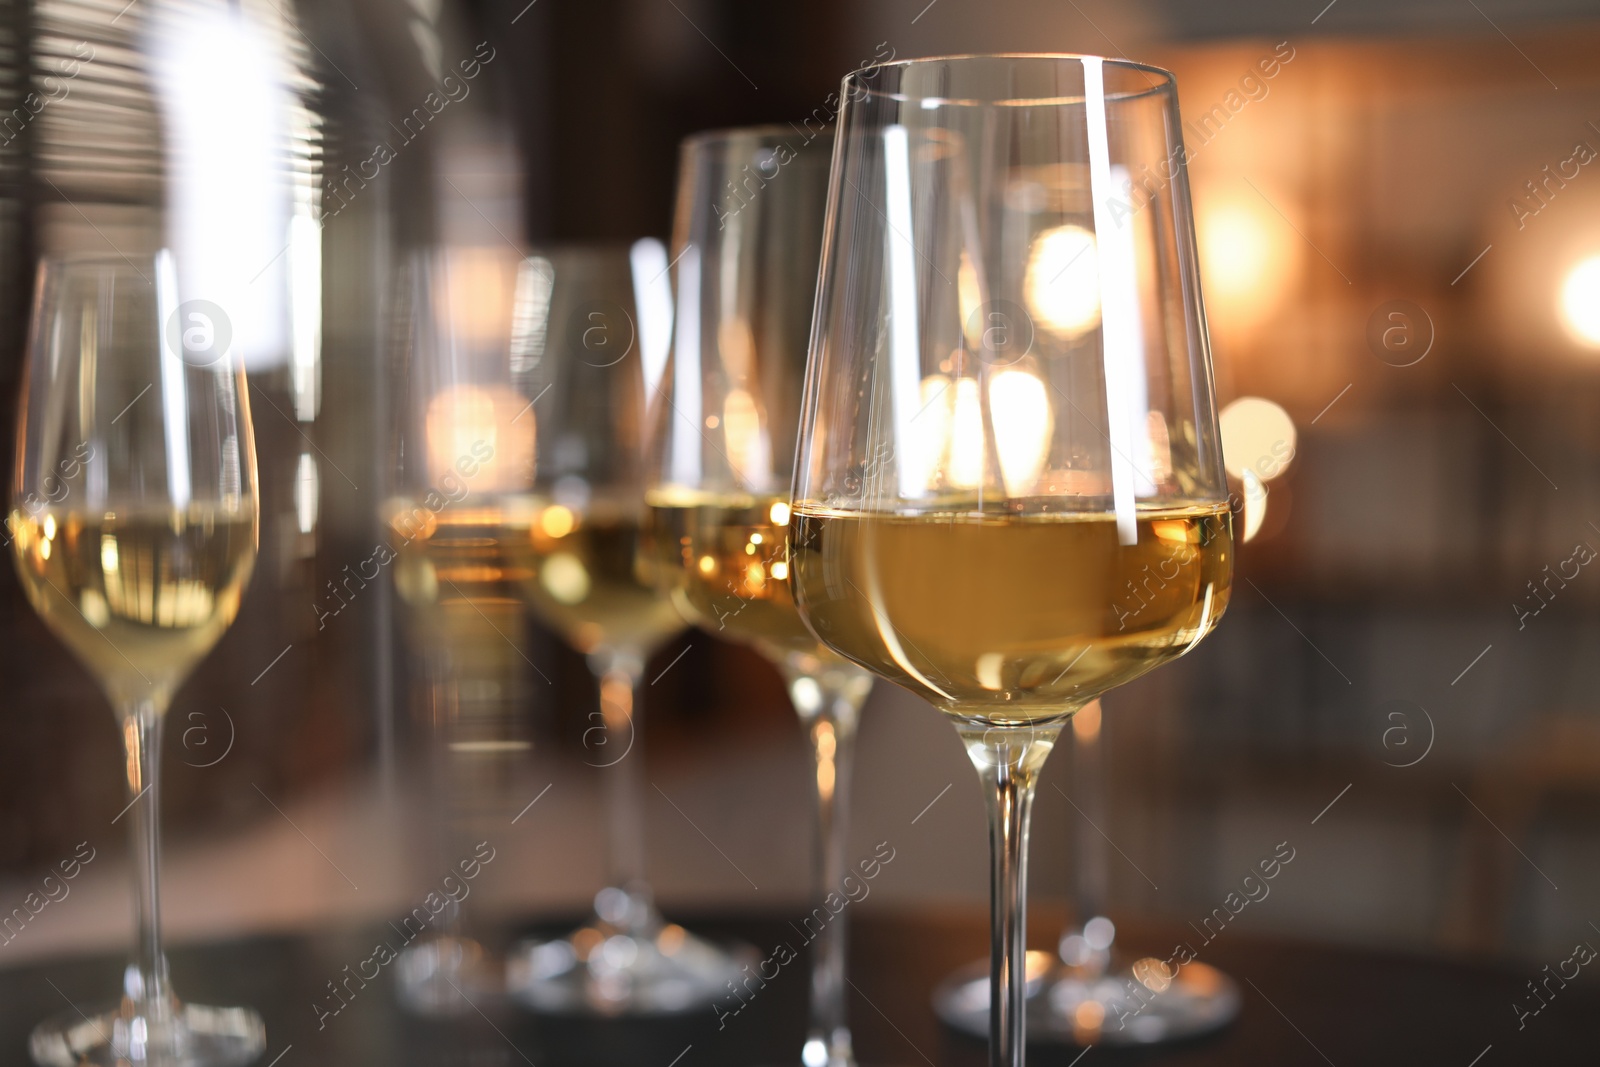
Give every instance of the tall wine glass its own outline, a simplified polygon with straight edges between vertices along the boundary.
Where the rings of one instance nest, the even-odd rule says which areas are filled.
[[[833,134],[782,126],[704,133],[685,141],[681,154],[675,238],[677,333],[656,407],[649,503],[654,534],[676,602],[686,618],[713,634],[750,644],[780,669],[813,747],[817,843],[812,890],[816,905],[860,881],[847,861],[849,781],[858,716],[873,677],[816,640],[799,618],[787,581],[789,498]],[[810,1067],[850,1067],[854,1062],[845,1008],[846,917],[842,912],[806,935],[815,941],[809,1026],[802,1061]]]
[[[234,620],[257,552],[258,501],[252,428],[243,372],[228,343],[232,332],[224,310],[203,300],[183,301],[170,254],[48,258],[39,271],[18,434],[17,463],[9,521],[12,551],[27,597],[40,618],[98,680],[114,710],[125,746],[138,936],[119,1004],[87,1012],[70,1011],[35,1028],[29,1047],[40,1064],[232,1065],[250,1062],[264,1047],[264,1026],[254,1010],[183,1004],[172,990],[160,939],[158,761],[163,720],[174,693]]]
[[[644,768],[637,711],[647,658],[684,624],[657,581],[658,556],[646,528],[643,477],[646,363],[659,357],[670,314],[665,258],[657,241],[642,241],[634,246],[553,248],[529,258],[541,281],[531,314],[540,334],[527,366],[535,430],[532,494],[507,542],[519,560],[522,590],[530,609],[584,656],[599,685],[599,707],[583,736],[605,781],[610,874],[588,923],[562,939],[526,943],[512,960],[509,981],[512,992],[533,1009],[612,1014],[687,1010],[709,1003],[746,962],[662,919],[646,879],[642,813]]]
[[[533,396],[524,391],[534,332],[524,308],[539,290],[544,277],[507,242],[444,244],[414,251],[400,265],[395,314],[400,359],[393,491],[382,505],[388,546],[398,555],[392,572],[417,673],[431,792],[424,847],[415,850],[431,872],[460,861],[503,815],[516,771],[529,750],[527,702],[534,667],[526,658],[525,620],[515,559],[507,534],[532,485]],[[502,969],[472,932],[464,901],[448,899],[435,924],[402,948],[396,971],[397,994],[402,1005],[423,1016],[473,1013],[481,997],[503,993]]]
[[[978,56],[909,61],[861,69],[844,79],[789,532],[791,579],[801,614],[820,639],[848,658],[924,697],[951,717],[988,791],[993,860],[990,1061],[1000,1067],[1024,1062],[1026,837],[1038,772],[1066,721],[1092,699],[1191,649],[1215,624],[1229,598],[1232,544],[1174,83],[1165,71],[1093,56]]]

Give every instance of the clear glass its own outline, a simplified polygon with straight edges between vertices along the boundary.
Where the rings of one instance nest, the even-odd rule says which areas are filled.
[[[789,497],[833,139],[830,129],[762,127],[696,135],[682,147],[673,253],[677,310],[674,344],[655,403],[648,505],[655,542],[663,554],[661,571],[683,616],[713,635],[752,645],[782,672],[813,749],[817,831],[812,891],[821,927],[806,934],[815,941],[809,1027],[801,1061],[809,1067],[849,1067],[855,1063],[846,1016],[847,916],[822,907],[824,898],[860,881],[847,858],[849,781],[859,712],[873,677],[821,644],[800,620],[787,582]]]
[[[96,677],[112,706],[125,744],[130,826],[137,938],[118,1005],[81,1012],[74,1009],[37,1027],[29,1043],[34,1060],[44,1065],[136,1064],[208,1067],[248,1063],[265,1047],[261,1017],[248,1008],[211,1008],[180,1002],[171,987],[160,935],[159,852],[159,754],[163,719],[175,692],[233,621],[255,563],[258,527],[256,468],[248,395],[227,310],[204,299],[185,300],[171,254],[154,255],[47,258],[39,270],[19,420],[17,462],[8,524],[13,558],[29,601],[46,625]]]
[[[394,581],[417,682],[415,704],[423,749],[420,782],[429,798],[420,856],[429,880],[464,857],[499,824],[529,749],[527,706],[538,670],[529,660],[514,538],[532,485],[533,396],[527,392],[528,337],[517,333],[518,297],[537,290],[544,276],[514,248],[497,238],[485,245],[465,241],[413,251],[402,265],[395,307],[400,373],[394,485],[383,507],[387,546],[395,552]],[[423,1015],[471,1014],[482,996],[503,992],[502,972],[473,933],[464,905],[451,900],[439,920],[402,950],[397,971],[398,999],[410,1010]]]
[[[865,67],[844,80],[796,466],[790,534],[791,583],[803,618],[819,638],[842,655],[922,696],[951,716],[988,790],[993,861],[990,1061],[1008,1067],[1024,1062],[1026,836],[1038,772],[1065,723],[1091,699],[1193,648],[1225,609],[1232,577],[1232,540],[1174,83],[1167,72],[1095,56],[968,56]]]
[[[563,939],[525,943],[510,962],[510,990],[529,1007],[549,1012],[654,1013],[701,1009],[737,977],[746,958],[698,938],[660,916],[646,878],[642,801],[645,778],[638,707],[647,659],[684,625],[657,580],[658,559],[645,518],[643,467],[647,384],[657,376],[670,326],[671,304],[666,257],[659,241],[644,240],[628,246],[551,248],[532,255],[528,300],[516,313],[527,324],[528,346],[523,364],[532,434],[532,489],[508,533],[523,595],[535,614],[585,656],[599,687],[599,707],[584,738],[593,765],[602,768],[608,819],[609,877],[589,922]]]

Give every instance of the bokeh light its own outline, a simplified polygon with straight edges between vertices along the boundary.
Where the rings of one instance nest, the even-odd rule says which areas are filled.
[[[1228,404],[1219,415],[1225,467],[1232,476],[1243,478],[1247,470],[1265,482],[1281,475],[1294,456],[1297,434],[1293,420],[1281,406],[1267,399],[1256,397],[1242,397]]]
[[[1600,254],[1578,262],[1567,274],[1560,290],[1560,304],[1563,321],[1575,338],[1588,345],[1600,347]]]
[[[1094,234],[1078,225],[1065,225],[1046,230],[1033,240],[1025,277],[1025,293],[1029,312],[1040,325],[1065,339],[1075,339],[1097,326],[1100,320],[1100,290],[1098,256]]]

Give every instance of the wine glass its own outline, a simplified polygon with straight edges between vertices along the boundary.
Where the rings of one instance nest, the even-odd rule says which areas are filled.
[[[233,621],[256,558],[258,511],[254,446],[244,372],[230,345],[232,331],[225,310],[204,300],[182,301],[172,256],[162,253],[129,257],[58,256],[44,259],[39,272],[18,430],[17,467],[9,520],[13,556],[26,594],[37,614],[99,682],[116,714],[125,748],[138,936],[119,1005],[66,1013],[38,1025],[29,1044],[35,1061],[47,1065],[140,1063],[208,1067],[248,1063],[264,1049],[264,1024],[252,1009],[207,1007],[181,1002],[171,987],[160,937],[159,870],[159,755],[163,721],[174,693]]]
[[[1018,1067],[1024,1055],[1026,853],[1030,810],[1039,770],[1066,722],[1092,699],[1191,649],[1215,624],[1229,598],[1232,537],[1172,75],[1130,62],[1071,56],[973,56],[906,61],[866,68],[844,79],[789,530],[791,582],[803,618],[822,641],[854,661],[922,696],[951,717],[988,791],[992,855],[991,1064]]]
[[[1151,1046],[1190,1039],[1224,1027],[1237,1016],[1241,1000],[1236,982],[1213,966],[1194,960],[1174,963],[1176,958],[1132,957],[1116,943],[1116,927],[1103,911],[1108,894],[1109,842],[1099,831],[1106,819],[1105,755],[1100,700],[1087,704],[1071,721],[1071,763],[1076,807],[1083,818],[1073,836],[1075,923],[1062,930],[1055,953],[1028,951],[1027,1035],[1030,1042]],[[987,1034],[990,1001],[988,963],[984,961],[962,967],[935,990],[935,1011],[945,1023],[977,1037]]]
[[[643,470],[646,380],[663,351],[671,310],[665,257],[658,241],[643,240],[632,246],[551,248],[530,257],[540,284],[528,312],[539,334],[527,368],[534,426],[532,493],[507,541],[520,564],[521,590],[531,610],[584,656],[599,686],[599,707],[583,737],[593,765],[602,768],[608,819],[609,876],[588,922],[562,939],[526,942],[510,961],[509,986],[525,1005],[547,1012],[656,1013],[695,1009],[711,1001],[750,959],[742,952],[729,952],[664,921],[646,879],[642,809],[644,768],[637,709],[649,654],[684,626],[657,579],[658,557],[645,522]]]
[[[684,616],[711,634],[750,644],[780,670],[812,744],[818,841],[813,874],[814,903],[860,880],[846,859],[850,771],[859,712],[873,677],[820,643],[800,620],[789,589],[787,532],[794,453],[833,139],[832,133],[764,127],[699,134],[682,146],[675,236],[677,335],[655,408],[651,484],[646,496],[664,575]],[[810,936],[815,939],[809,1026],[802,1061],[812,1067],[848,1067],[855,1064],[845,1010],[846,915],[841,912]]]
[[[503,815],[518,767],[530,748],[527,707],[536,667],[529,661],[516,558],[507,541],[532,482],[533,397],[524,392],[533,329],[523,309],[543,282],[535,266],[509,245],[498,241],[490,245],[444,244],[413,251],[401,265],[395,317],[401,358],[393,491],[383,505],[396,590],[406,607],[403,618],[420,679],[420,703],[433,796],[428,847],[419,850],[430,872],[456,864]],[[481,997],[503,993],[502,969],[472,932],[461,902],[447,896],[444,911],[431,927],[404,947],[397,965],[397,994],[406,1009],[429,1016],[471,1013]]]

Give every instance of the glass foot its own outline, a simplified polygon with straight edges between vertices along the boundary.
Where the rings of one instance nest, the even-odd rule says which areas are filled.
[[[1226,975],[1205,963],[1191,962],[1172,973],[1163,961],[1151,958],[1130,961],[1113,958],[1104,966],[1070,966],[1049,952],[1027,952],[1027,1035],[1030,1042],[1080,1045],[1151,1045],[1201,1036],[1229,1024],[1239,1013],[1240,998],[1236,984]],[[989,1008],[988,963],[968,965],[941,984],[934,994],[935,1011],[948,1026],[977,1037],[987,1037]]]
[[[259,1058],[265,1046],[265,1027],[258,1013],[248,1008],[221,1008],[169,1002],[159,1012],[126,998],[119,1006],[85,1014],[72,1009],[37,1025],[30,1038],[31,1058],[42,1067],[244,1067]]]
[[[760,955],[747,945],[719,946],[688,933],[682,926],[665,922],[646,896],[610,887],[596,895],[594,916],[584,925],[564,938],[546,941],[527,940],[517,946],[507,964],[507,990],[518,1002],[536,1011],[553,1014],[650,1014],[673,1013],[701,1008],[727,993],[728,983],[742,980],[744,968],[754,966]]]
[[[473,1013],[484,1000],[498,997],[503,991],[500,973],[481,944],[474,939],[449,936],[437,936],[406,947],[397,960],[397,997],[403,1007],[414,1014],[431,1017],[451,1017]]]

